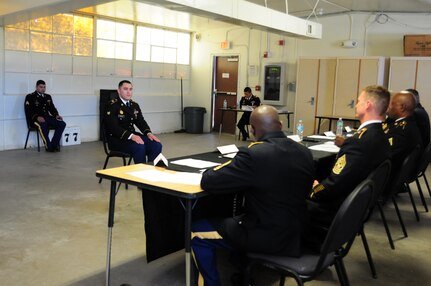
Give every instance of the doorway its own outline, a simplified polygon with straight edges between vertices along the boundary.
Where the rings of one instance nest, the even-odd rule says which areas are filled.
[[[228,107],[236,107],[237,103],[238,77],[238,70],[239,56],[213,56],[213,77],[212,96],[211,100],[212,104],[212,131],[219,131],[222,113],[220,109],[223,107],[224,100],[226,99]],[[231,134],[235,134],[236,130],[236,112],[224,112],[223,119],[222,132]]]

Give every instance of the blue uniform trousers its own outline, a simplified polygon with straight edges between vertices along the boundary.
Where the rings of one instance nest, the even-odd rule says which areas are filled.
[[[34,124],[37,127],[40,134],[44,143],[46,149],[52,150],[57,148],[59,146],[62,134],[66,126],[65,122],[61,120],[57,120],[57,119],[51,116],[47,116],[44,123],[40,123],[36,121]],[[54,134],[51,140],[49,138],[49,132],[50,128],[54,128],[55,130]]]
[[[162,143],[150,140],[147,136],[143,135],[139,135],[143,140],[145,144],[138,144],[131,140],[129,140],[122,145],[120,151],[127,153],[132,154],[133,159],[135,164],[142,163],[151,162],[161,153],[162,149]]]
[[[208,220],[200,220],[193,223],[192,228],[192,239],[191,243],[192,253],[194,260],[194,270],[196,284],[200,286],[217,286],[221,285],[216,263],[216,248],[222,249],[233,250],[231,245],[224,239],[221,236],[209,222]]]

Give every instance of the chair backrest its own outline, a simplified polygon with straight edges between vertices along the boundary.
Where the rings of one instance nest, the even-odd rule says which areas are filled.
[[[315,271],[320,271],[326,256],[331,253],[337,253],[347,243],[352,243],[354,238],[359,231],[363,224],[365,216],[373,195],[373,183],[370,179],[366,179],[358,185],[350,195],[344,200],[332,222],[325,239],[321,247],[321,255]],[[347,254],[348,248],[344,254]]]
[[[103,144],[104,150],[107,156],[108,154],[109,156],[110,152],[107,139],[107,134],[105,125],[105,121],[106,120],[102,119],[100,127],[100,133]]]
[[[385,189],[386,186],[389,179],[390,174],[391,170],[391,163],[390,159],[388,159],[383,162],[373,171],[366,177],[372,181],[374,185],[373,192],[373,197],[370,205],[373,206],[379,197]]]
[[[385,191],[382,195],[383,195],[383,200],[385,201],[393,196],[397,192],[398,192],[405,183],[413,181],[416,177],[417,163],[420,155],[421,149],[418,144],[406,157],[403,162],[400,169],[392,171],[392,182],[389,183]]]
[[[26,120],[27,125],[28,129],[31,129],[32,130],[36,128],[33,123],[31,119],[31,115],[29,113],[29,109],[27,105],[26,106],[27,96],[24,102],[24,108]]]
[[[419,175],[425,171],[431,161],[431,141],[426,147],[423,152],[422,155],[419,160],[417,175]]]

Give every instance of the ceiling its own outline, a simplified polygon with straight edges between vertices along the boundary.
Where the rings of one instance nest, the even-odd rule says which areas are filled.
[[[9,24],[27,19],[36,18],[63,12],[79,11],[87,13],[140,22],[186,30],[195,30],[201,23],[208,19],[192,15],[185,10],[179,11],[168,10],[162,7],[154,6],[155,2],[165,6],[166,1],[141,0],[29,0],[0,0],[0,25]],[[315,21],[326,15],[331,15],[354,12],[365,12],[388,13],[392,12],[407,13],[431,13],[431,0],[246,0],[250,2],[286,13],[286,2],[288,7],[288,14],[302,18],[309,18]],[[251,18],[255,18],[259,15],[250,15]],[[144,4],[152,1],[152,5]]]

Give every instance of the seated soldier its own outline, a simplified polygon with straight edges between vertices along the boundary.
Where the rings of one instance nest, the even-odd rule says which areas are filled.
[[[420,97],[418,91],[414,89],[406,89],[406,91],[411,93],[415,96],[416,102],[416,107],[414,110],[414,116],[418,127],[421,134],[422,141],[422,145],[424,148],[429,144],[430,140],[430,121],[429,116],[427,112],[420,102]]]
[[[196,281],[200,285],[220,285],[220,280],[216,267],[215,248],[222,248],[242,253],[250,251],[271,254],[298,256],[301,250],[301,237],[306,226],[306,197],[314,175],[314,162],[310,151],[306,147],[287,138],[282,131],[282,126],[276,109],[270,106],[263,105],[252,111],[250,120],[252,133],[258,141],[250,144],[247,148],[241,148],[234,159],[224,164],[204,172],[201,182],[201,187],[207,192],[214,194],[222,194],[238,192],[243,192],[245,197],[245,210],[243,215],[239,217],[220,219],[203,220],[195,222],[192,227],[192,249],[199,276]]]
[[[382,124],[388,105],[390,98],[390,94],[385,87],[378,86],[368,86],[361,93],[358,98],[356,106],[356,116],[359,120],[361,124],[353,136],[344,140],[337,138],[341,147],[337,155],[337,159],[329,176],[320,183],[316,181],[310,194],[310,200],[308,203],[308,207],[312,224],[324,226],[329,226],[334,216],[345,199],[354,189],[363,180],[377,167],[385,160],[389,157],[389,146],[388,141],[383,131]]]
[[[392,167],[392,173],[400,169],[403,162],[407,156],[417,145],[422,146],[422,139],[414,115],[414,110],[416,106],[416,101],[414,95],[409,92],[403,91],[393,95],[391,99],[387,113],[390,123],[384,125],[385,132],[390,144],[390,148]]]
[[[42,80],[38,80],[36,84],[36,90],[32,93],[27,95],[25,99],[25,112],[29,122],[27,123],[31,124],[38,129],[38,131],[42,138],[47,152],[51,152],[60,151],[60,143],[61,137],[66,125],[55,106],[52,99],[51,95],[45,93],[46,89],[46,83]],[[55,129],[52,139],[49,138],[49,134],[50,128]]]
[[[260,99],[256,96],[253,95],[250,87],[246,87],[245,89],[244,87],[244,95],[241,99],[239,104],[239,108],[241,109],[245,106],[249,106],[253,108],[259,106],[260,104]],[[244,111],[240,119],[237,124],[238,129],[239,129],[242,136],[242,141],[246,141],[249,136],[248,132],[246,131],[245,126],[249,124],[251,111]]]
[[[131,154],[136,164],[141,163],[151,162],[161,153],[162,147],[159,138],[152,134],[149,126],[145,120],[138,103],[132,100],[133,87],[130,81],[124,80],[118,84],[118,90],[119,97],[115,98],[109,103],[105,119],[106,128],[108,132],[108,143],[110,149],[120,151]],[[136,132],[134,126],[136,125],[142,133]]]

